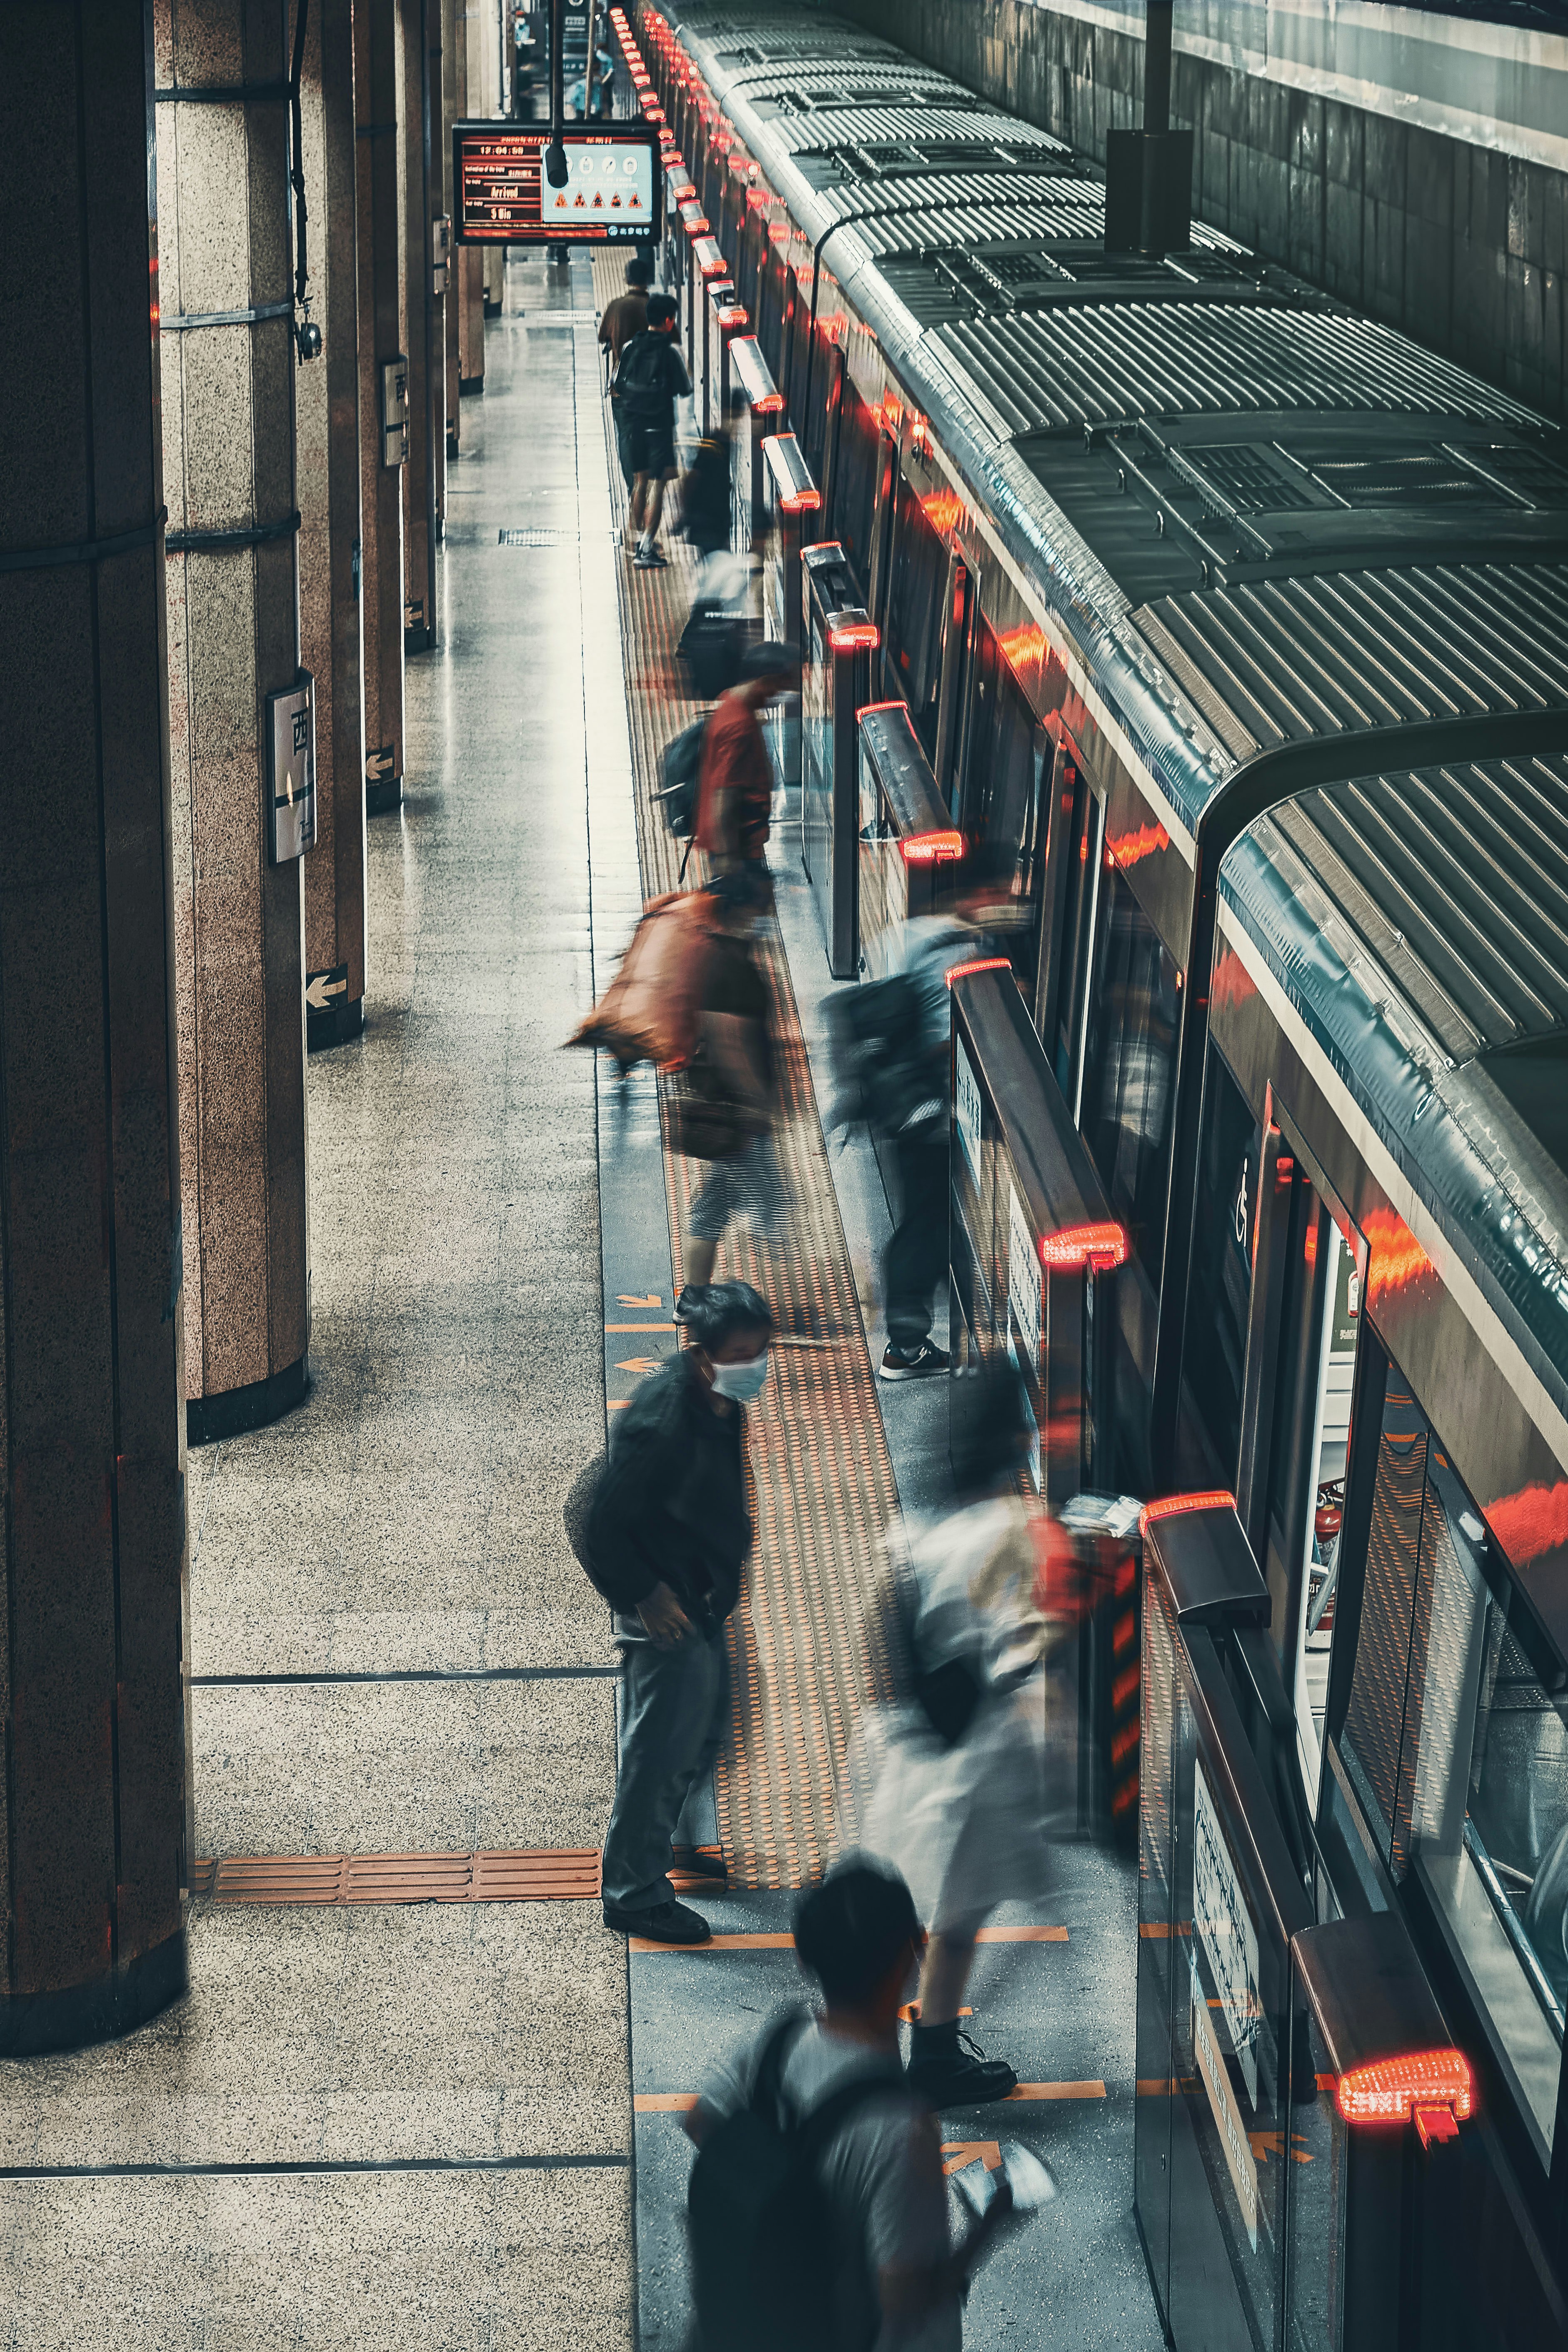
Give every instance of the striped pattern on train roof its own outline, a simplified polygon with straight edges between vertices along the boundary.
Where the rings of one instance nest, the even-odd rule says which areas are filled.
[[[1103,182],[1071,163],[1064,152],[1060,161],[1042,159],[1041,163],[988,172],[962,167],[963,189],[953,188],[960,170],[909,175],[893,182],[826,190],[819,199],[824,209],[843,217],[853,215],[858,235],[866,236],[868,225],[908,216],[918,237],[920,216],[928,208],[933,218],[982,207],[986,226],[978,242],[1000,242],[1014,235],[1012,207],[1074,201],[1080,194],[1094,205],[1095,234],[1103,225]],[[1247,250],[1223,233],[1194,222],[1194,244],[1239,254]],[[889,250],[905,249],[898,228],[889,228]]]
[[[1009,190],[1005,197],[980,209],[953,205],[911,208],[909,213],[888,210],[864,221],[849,214],[853,232],[874,257],[918,257],[933,250],[961,250],[984,264],[989,250],[1022,240],[1049,241],[1098,240],[1103,230],[1103,189],[1099,184],[1061,178],[1036,183],[1024,197]],[[1244,251],[1224,234],[1193,223],[1193,247],[1240,257]],[[1182,291],[1182,281],[1172,276],[1172,290]]]
[[[869,62],[847,68],[843,60],[801,63],[782,58],[765,67],[741,71],[726,86],[724,96],[740,95],[753,106],[761,99],[810,98],[842,90],[849,80],[859,89],[880,96],[889,93],[918,99],[930,95],[947,98],[955,104],[995,108],[936,70],[908,61],[882,64]]]
[[[1186,591],[1135,609],[1131,624],[1238,761],[1261,749],[1356,729],[1568,705],[1568,564],[1430,565],[1337,572]]]
[[[1032,125],[991,109],[968,110],[912,103],[906,106],[856,107],[773,121],[770,132],[789,153],[802,153],[836,146],[866,149],[910,142],[919,147],[947,142],[1037,150],[1054,154],[1065,153],[1058,142]]]
[[[1002,313],[941,327],[931,338],[953,371],[989,407],[1005,436],[1148,416],[1320,409],[1393,413],[1436,409],[1471,419],[1539,426],[1540,418],[1459,367],[1428,353],[1390,328],[1363,318],[1281,305],[1240,309],[1163,299],[1151,305],[1116,303],[1054,310],[1048,316]]]
[[[1568,1028],[1568,761],[1565,758],[1460,763],[1355,780],[1305,793],[1266,821],[1322,885],[1389,978],[1458,1065],[1481,1052]]]

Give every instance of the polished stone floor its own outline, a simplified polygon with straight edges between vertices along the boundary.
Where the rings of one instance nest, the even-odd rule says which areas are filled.
[[[605,1432],[595,1068],[559,1045],[593,998],[591,815],[631,828],[608,502],[597,400],[590,275],[512,268],[507,317],[487,327],[486,392],[463,404],[464,453],[450,468],[440,651],[409,663],[406,806],[370,825],[367,1034],[310,1064],[313,1393],[282,1423],[190,1456],[196,1852],[214,1856],[597,1844],[613,1788],[614,1715],[605,1617],[564,1547],[560,1496]],[[626,1953],[590,1903],[284,1909],[193,1906],[190,1999],[121,2045],[5,2071],[5,2166],[32,2175],[0,2182],[0,2344],[26,2352],[145,2344],[164,2352],[279,2345],[460,2352],[632,2341]],[[512,529],[544,531],[543,545],[500,545]]]

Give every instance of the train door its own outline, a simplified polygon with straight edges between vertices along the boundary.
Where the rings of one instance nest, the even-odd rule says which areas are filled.
[[[974,623],[978,606],[977,580],[972,565],[956,548],[951,551],[942,608],[939,693],[932,768],[950,814],[958,807],[958,752],[962,744],[966,700],[969,688]]]
[[[1041,1038],[1075,1124],[1080,1118],[1091,958],[1102,858],[1104,807],[1069,740],[1064,737],[1056,772],[1046,884],[1046,907],[1052,925],[1050,940],[1041,942],[1046,978],[1037,996]]]

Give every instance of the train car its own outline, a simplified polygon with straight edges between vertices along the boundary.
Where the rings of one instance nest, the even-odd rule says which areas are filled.
[[[866,699],[903,702],[936,806],[1008,906],[997,955],[953,982],[952,1328],[956,1363],[1006,1344],[1028,1379],[1042,1433],[1041,1488],[1218,1496],[1258,1573],[1256,1607],[1220,1661],[1260,1770],[1197,1799],[1193,1773],[1143,1799],[1243,1843],[1266,1806],[1280,1834],[1254,1877],[1295,1874],[1270,1913],[1286,1985],[1302,1921],[1394,1920],[1478,2080],[1456,2176],[1480,2225],[1458,2242],[1428,2209],[1421,2343],[1568,2342],[1568,2132],[1557,2155],[1568,1958],[1568,456],[1553,426],[1509,396],[1208,232],[1172,254],[1107,251],[1102,182],[1059,145],[858,30],[814,12],[690,6],[638,15],[650,65],[823,503],[819,520],[877,635]],[[1351,2343],[1366,2319],[1342,2273],[1310,2325],[1279,2243],[1268,2297],[1246,2284],[1284,2209],[1247,2201],[1237,2147],[1279,2127],[1247,2125],[1245,2026],[1213,1993],[1219,2039],[1187,2049],[1225,2060],[1231,2169],[1198,2154],[1237,2287],[1191,2336],[1152,2246],[1151,2267],[1175,2341]]]

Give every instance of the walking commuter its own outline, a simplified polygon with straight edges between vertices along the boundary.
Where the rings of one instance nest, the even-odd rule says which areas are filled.
[[[958,1507],[948,1515],[896,1523],[889,1537],[906,1700],[866,1723],[846,1780],[869,1788],[857,1828],[860,1845],[903,1873],[931,1930],[922,1969],[908,2079],[940,2107],[1006,2097],[1017,2079],[1006,2062],[987,2059],[959,2025],[980,1927],[1003,1901],[1038,1902],[1046,1893],[1044,1728],[1037,1673],[1050,1631],[1035,1602],[1036,1555],[1033,1524],[1016,1486],[1032,1435],[1028,1402],[1013,1364],[1003,1358],[955,1386],[952,1460]]]
[[[745,866],[715,879],[705,898],[713,913],[698,1020],[698,1042],[692,1074],[712,1129],[708,1173],[693,1201],[684,1257],[687,1283],[698,1291],[710,1282],[720,1239],[731,1221],[744,1222],[763,1240],[781,1238],[785,1191],[773,1139],[780,1108],[775,1060],[768,1024],[769,997],[751,946],[756,924],[772,902],[766,868]],[[702,1139],[677,1123],[671,1139],[692,1150]]]
[[[939,2129],[927,2102],[911,2096],[900,2071],[898,2021],[925,1941],[908,1886],[896,1875],[858,1861],[841,1866],[801,1898],[794,1916],[796,1953],[822,1991],[822,2011],[777,2021],[749,2051],[711,2074],[685,2126],[700,2149],[689,2194],[699,2352],[742,2346],[806,2346],[826,2352],[959,2352],[963,2277],[977,2249],[973,2241],[960,2259],[952,2248]],[[784,2207],[767,2208],[757,2149],[762,2131],[783,2142]],[[786,2167],[804,2145],[802,2185]]]
[[[646,330],[626,343],[614,382],[613,392],[625,404],[628,425],[633,479],[630,522],[637,536],[635,562],[638,568],[662,567],[668,561],[656,546],[666,483],[676,472],[674,427],[676,400],[690,394],[692,385],[676,340],[679,307],[668,294],[652,293],[647,296]]]
[[[636,474],[634,445],[626,402],[614,383],[626,343],[647,331],[648,293],[653,276],[651,261],[639,251],[626,263],[626,291],[608,302],[599,322],[598,341],[609,355],[612,374],[610,398],[617,454],[628,494],[633,490]]]
[[[719,698],[708,723],[700,778],[696,845],[707,853],[715,875],[763,864],[770,829],[774,772],[757,713],[797,682],[798,666],[787,646],[770,640],[750,647],[742,660],[740,679]]]
[[[686,1290],[677,1311],[689,1344],[619,1413],[611,1450],[590,1508],[586,1533],[595,1584],[613,1603],[615,1638],[622,1652],[620,1744],[615,1799],[603,1852],[602,1893],[605,1926],[673,1945],[702,1944],[710,1934],[705,1918],[675,1898],[667,1874],[672,1863],[723,1885],[724,1864],[696,1851],[697,1808],[726,1728],[731,1701],[724,1624],[736,1604],[752,1532],[746,1495],[744,1408],[759,1395],[766,1377],[773,1315],[759,1293],[742,1282]]]

